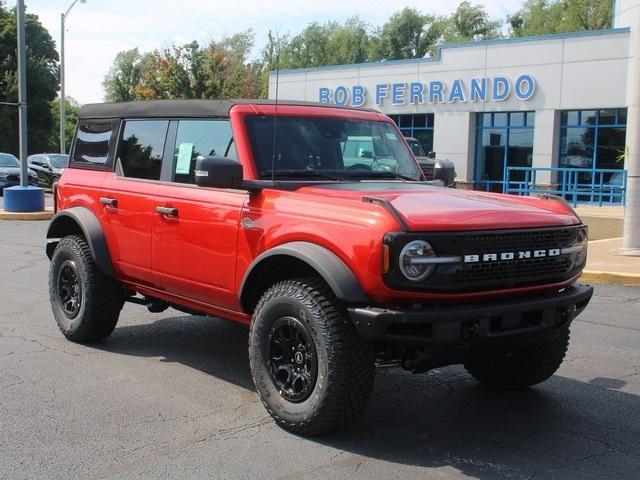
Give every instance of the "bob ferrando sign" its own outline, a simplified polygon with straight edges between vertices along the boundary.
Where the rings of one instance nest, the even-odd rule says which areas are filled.
[[[372,100],[377,107],[387,103],[394,105],[437,104],[473,102],[504,101],[513,96],[522,101],[526,101],[532,98],[536,89],[536,83],[534,77],[529,74],[523,74],[514,79],[502,76],[479,78],[473,78],[469,80],[457,79],[449,83],[439,80],[434,80],[427,82],[413,82],[381,83],[375,84],[373,91],[369,92],[366,86],[360,85],[347,86],[341,85],[333,89],[326,87],[320,87],[318,91],[318,99],[320,103],[359,107],[364,106]]]

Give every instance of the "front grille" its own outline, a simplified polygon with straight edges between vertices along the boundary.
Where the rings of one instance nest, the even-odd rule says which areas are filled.
[[[8,181],[11,182],[19,182],[19,176],[17,175],[8,175],[7,178]]]
[[[454,283],[464,287],[471,287],[484,284],[509,286],[522,285],[545,279],[550,280],[562,279],[571,270],[573,263],[567,256],[556,257],[485,263],[472,264],[464,266],[456,271],[452,276]]]
[[[429,240],[439,254],[444,251],[448,254],[461,254],[527,250],[568,247],[575,243],[579,230],[577,226],[548,229],[532,229],[513,231],[467,233],[447,234],[435,237],[429,236]]]
[[[456,292],[480,291],[512,288],[561,282],[575,276],[584,265],[576,262],[576,253],[518,259],[518,252],[542,250],[546,252],[553,249],[561,249],[575,245],[584,226],[577,225],[566,227],[489,231],[428,233],[420,235],[407,234],[412,238],[423,238],[430,242],[438,256],[453,256],[463,258],[467,255],[479,256],[479,261],[439,264],[432,275],[422,282],[417,283],[406,280],[396,265],[392,265],[392,271],[384,278],[387,283],[403,289]],[[514,260],[483,261],[482,254],[496,254],[500,259],[500,253],[516,253]],[[393,245],[391,250],[398,253],[407,240],[407,235],[401,234],[389,239]]]
[[[428,180],[433,180],[434,178],[434,165],[426,164],[422,164],[421,167],[422,170],[427,181]]]

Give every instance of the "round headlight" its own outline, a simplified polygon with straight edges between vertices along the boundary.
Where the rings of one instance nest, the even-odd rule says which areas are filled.
[[[401,251],[399,258],[399,267],[401,272],[408,280],[415,281],[419,281],[423,280],[429,276],[435,268],[435,263],[429,263],[429,259],[436,256],[433,249],[429,243],[424,240],[415,240],[406,244]]]

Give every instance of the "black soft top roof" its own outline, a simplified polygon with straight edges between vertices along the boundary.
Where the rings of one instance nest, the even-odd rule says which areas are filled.
[[[213,100],[191,99],[184,99],[180,100],[154,100],[111,103],[87,104],[81,107],[79,113],[79,119],[146,117],[228,117],[230,109],[237,104],[274,105],[276,101],[260,99],[256,100],[251,99]],[[338,107],[334,105],[312,102],[279,100],[278,105],[312,106],[323,107],[357,109],[352,107]],[[358,109],[376,112],[376,110],[366,109]]]

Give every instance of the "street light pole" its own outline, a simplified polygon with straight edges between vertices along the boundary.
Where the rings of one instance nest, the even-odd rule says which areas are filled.
[[[19,111],[19,153],[21,165],[20,180],[21,187],[28,187],[28,177],[27,156],[28,152],[27,135],[27,96],[26,73],[26,57],[25,34],[25,13],[24,0],[18,0],[17,5],[17,37],[18,43],[17,47],[18,59],[18,75],[19,93],[18,97]]]
[[[87,0],[74,0],[68,8],[65,13],[61,14],[60,54],[60,123],[59,127],[60,131],[60,154],[66,154],[65,122],[65,61],[64,52],[65,48],[64,44],[65,40],[65,20],[74,5],[79,1],[84,4]]]

